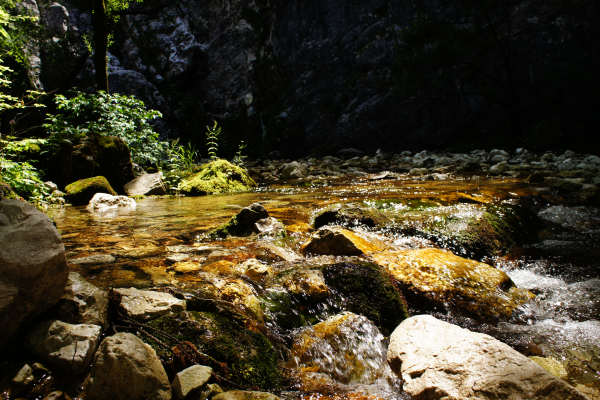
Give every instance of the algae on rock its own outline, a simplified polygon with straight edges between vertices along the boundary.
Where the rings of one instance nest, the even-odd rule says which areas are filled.
[[[107,193],[116,196],[117,194],[105,177],[101,176],[94,177],[78,180],[66,186],[65,191],[67,200],[74,205],[82,205],[87,204],[96,193]]]
[[[246,170],[223,159],[219,159],[202,165],[200,171],[190,176],[185,178],[179,183],[178,190],[183,193],[189,195],[201,195],[227,193],[248,191],[257,186]]]

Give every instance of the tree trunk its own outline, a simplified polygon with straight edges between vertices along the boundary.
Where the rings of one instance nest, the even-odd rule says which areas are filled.
[[[108,42],[108,35],[106,9],[104,0],[93,0],[93,11],[92,15],[94,34],[93,40],[94,44],[94,59],[95,73],[97,89],[109,92],[108,79],[108,58],[107,54]]]

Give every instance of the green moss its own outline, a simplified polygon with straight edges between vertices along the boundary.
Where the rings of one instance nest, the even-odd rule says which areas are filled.
[[[94,177],[78,180],[66,186],[65,190],[66,194],[66,200],[74,205],[80,205],[87,204],[91,199],[95,193],[107,193],[113,195],[117,195],[117,194],[105,177],[101,176]]]
[[[398,325],[402,321],[409,316],[406,302],[401,292],[394,284],[390,275],[375,264],[363,263],[340,263],[327,266],[322,270],[327,285],[341,295],[346,301],[345,307],[347,311],[363,315],[375,323],[384,335],[389,335]]]
[[[281,380],[281,376],[278,366],[277,352],[267,337],[262,333],[248,329],[242,320],[226,312],[188,311],[175,316],[171,315],[161,317],[149,323],[153,328],[169,334],[168,345],[173,346],[183,341],[188,341],[194,344],[199,350],[219,362],[227,365],[228,374],[226,378],[243,387],[272,389],[279,386]],[[164,359],[171,357],[165,349],[148,338],[148,342],[156,349],[158,354]],[[222,373],[224,369],[219,365],[213,365]]]
[[[257,185],[250,177],[245,169],[230,163],[225,160],[219,159],[202,165],[200,171],[189,177],[185,178],[179,183],[178,190],[187,195],[200,195],[238,192],[249,191]]]

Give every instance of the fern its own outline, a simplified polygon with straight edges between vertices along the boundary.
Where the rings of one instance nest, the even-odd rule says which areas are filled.
[[[244,154],[247,146],[245,142],[243,140],[239,143],[237,151],[232,161],[235,164],[241,167],[244,167],[247,156]]]
[[[206,134],[206,144],[207,148],[208,156],[211,160],[216,160],[218,157],[218,153],[219,141],[222,129],[218,124],[216,120],[215,120],[212,127],[206,126],[207,129]]]

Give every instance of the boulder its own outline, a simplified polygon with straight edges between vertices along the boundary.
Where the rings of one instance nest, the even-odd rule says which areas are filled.
[[[435,305],[465,311],[477,317],[490,318],[509,317],[518,306],[533,298],[533,294],[526,290],[517,288],[506,273],[489,265],[454,255],[450,251],[432,248],[424,249],[396,251],[386,251],[371,255],[376,263],[388,270],[393,277],[402,285],[405,295],[413,295],[415,301],[424,303],[431,302]]]
[[[218,394],[211,399],[214,400],[280,400],[280,398],[273,394],[265,392],[251,391],[247,391],[235,390],[233,391],[229,391]]]
[[[341,205],[339,204],[320,210],[314,218],[313,223],[314,228],[318,229],[326,225],[332,224],[345,226],[350,228],[359,225],[363,225],[371,228],[385,226],[391,222],[388,218],[383,215],[379,210],[350,204]]]
[[[96,176],[90,178],[82,179],[74,182],[66,186],[65,189],[66,194],[65,197],[68,202],[74,205],[87,205],[96,193],[105,193],[116,196],[117,194],[104,176]]]
[[[303,164],[302,164],[297,161],[291,161],[293,162],[286,163],[281,166],[280,173],[281,178],[286,179],[299,179],[305,177],[307,173],[307,167]]]
[[[212,372],[212,368],[200,365],[194,365],[177,373],[177,374],[172,383],[173,392],[176,398],[183,399],[191,392],[203,386],[211,378]]]
[[[167,293],[144,290],[139,290],[135,288],[127,288],[113,289],[111,293],[120,310],[124,312],[128,317],[140,320],[145,320],[157,317],[172,312],[176,313],[186,309],[186,301],[178,299]]]
[[[470,331],[427,315],[419,315],[403,321],[391,335],[387,358],[391,367],[403,380],[403,390],[418,399],[470,400],[503,399],[553,400],[586,400],[586,397],[565,382],[554,377],[534,362],[505,344],[487,335]]]
[[[136,203],[135,200],[126,196],[115,196],[105,193],[95,193],[86,208],[91,212],[103,216],[109,216],[135,211],[136,207]]]
[[[0,200],[0,243],[4,244],[0,248],[0,324],[2,331],[0,338],[0,349],[4,346],[8,340],[18,329],[23,322],[47,310],[55,304],[63,295],[68,273],[64,247],[58,232],[50,219],[30,204],[17,200]]]
[[[256,225],[257,222],[268,217],[268,213],[264,207],[259,203],[254,203],[242,209],[237,215],[233,217],[225,224],[217,228],[210,233],[211,236],[223,238],[229,236],[247,236],[253,233],[257,233],[258,231]]]
[[[87,400],[103,400],[107,399],[124,400],[171,400],[171,390],[167,375],[158,357],[153,349],[131,333],[118,333],[103,340],[97,352],[85,390]]]
[[[151,195],[161,195],[166,193],[166,188],[163,179],[162,171],[157,173],[149,174],[146,173],[137,177],[124,185],[124,191],[128,196]]]
[[[81,277],[81,275],[75,272],[70,272],[64,294],[59,301],[57,307],[57,315],[63,321],[76,324],[92,324],[102,326],[106,326],[109,300],[107,291],[101,289],[93,285]]]
[[[367,240],[355,233],[347,229],[336,227],[323,227],[313,234],[310,240],[303,245],[301,249],[303,253],[326,255],[347,256],[360,255],[382,250],[386,247],[382,242],[374,239]]]
[[[99,343],[101,331],[101,327],[97,325],[85,324],[71,324],[56,320],[44,322],[37,326],[28,337],[27,342],[28,348],[35,354],[51,364],[71,372],[80,372],[88,366]]]
[[[246,170],[225,160],[219,159],[202,165],[200,171],[182,180],[177,189],[182,193],[188,195],[201,195],[225,193],[249,191],[257,185],[248,174]]]

